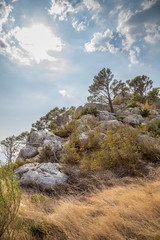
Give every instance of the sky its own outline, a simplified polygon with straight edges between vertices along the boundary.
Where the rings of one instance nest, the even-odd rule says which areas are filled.
[[[0,0],[0,140],[13,135],[17,135],[24,131],[30,130],[32,123],[36,122],[42,116],[55,107],[66,107],[83,105],[87,102],[88,90],[89,86],[93,83],[93,79],[103,67],[110,68],[116,79],[125,81],[133,78],[139,75],[147,75],[154,83],[154,87],[160,86],[159,74],[160,66],[160,0],[47,0]]]

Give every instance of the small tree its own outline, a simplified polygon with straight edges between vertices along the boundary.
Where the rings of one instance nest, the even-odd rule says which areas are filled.
[[[129,86],[133,94],[135,99],[141,102],[145,102],[147,95],[148,91],[152,88],[153,82],[153,81],[149,79],[150,78],[144,75],[141,76],[138,76],[131,80],[127,80],[126,82]]]
[[[107,69],[103,68],[98,74],[98,75],[94,77],[93,82],[94,83],[90,86],[89,87],[89,93],[92,95],[87,98],[88,100],[89,101],[97,103],[108,104],[109,102],[110,110],[113,114],[114,113],[114,109],[113,106],[112,101],[114,97],[114,89],[116,86],[118,82],[117,80],[113,80],[114,75],[112,73],[110,69],[108,67]]]
[[[4,140],[3,139],[0,143],[2,147],[2,152],[5,156],[7,160],[7,162],[8,162],[12,161],[16,154],[18,148],[18,144],[17,139],[14,135],[10,137],[9,137]]]

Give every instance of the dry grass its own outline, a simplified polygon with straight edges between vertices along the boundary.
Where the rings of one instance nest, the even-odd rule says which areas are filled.
[[[23,198],[19,212],[19,218],[30,222],[30,224],[35,231],[28,231],[29,228],[22,227],[17,233],[16,240],[23,239],[29,240],[34,239],[77,240],[156,240],[160,240],[160,168],[154,177],[149,180],[147,179],[143,181],[141,180],[139,184],[135,183],[125,186],[117,186],[110,188],[105,187],[101,190],[95,190],[94,193],[87,195],[82,199],[78,199],[77,197],[69,197],[56,200],[49,198],[43,203],[32,203],[26,193]]]

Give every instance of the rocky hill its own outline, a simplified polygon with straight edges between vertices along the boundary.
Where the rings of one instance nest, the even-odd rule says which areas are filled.
[[[35,188],[51,192],[59,185],[63,185],[67,188],[67,184],[72,182],[75,174],[87,171],[91,174],[96,176],[99,171],[106,171],[110,171],[120,177],[129,176],[142,176],[148,174],[152,171],[159,165],[160,151],[160,146],[157,136],[159,136],[160,117],[159,110],[154,109],[148,105],[142,105],[135,103],[130,104],[125,103],[117,105],[114,104],[115,113],[109,112],[106,106],[98,104],[87,104],[76,109],[72,108],[70,116],[65,121],[65,112],[69,116],[69,110],[63,112],[63,116],[61,119],[62,124],[55,129],[50,131],[46,129],[39,130],[33,129],[27,138],[25,146],[19,152],[15,165],[16,173],[19,177],[21,186]],[[87,186],[87,178],[85,178]],[[107,183],[106,179],[105,184]]]

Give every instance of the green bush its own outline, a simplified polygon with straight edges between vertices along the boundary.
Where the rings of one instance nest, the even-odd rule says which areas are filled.
[[[98,111],[96,107],[87,107],[83,109],[82,110],[81,112],[76,114],[75,119],[77,119],[81,118],[81,116],[89,114],[94,115],[96,118],[98,114]]]
[[[42,194],[35,194],[31,195],[30,199],[32,203],[41,203],[45,202],[47,198]]]
[[[137,102],[133,102],[126,107],[128,108],[132,108],[139,107],[139,104]]]
[[[19,187],[19,183],[16,178],[13,172],[13,170],[12,163],[10,163],[0,167],[0,239],[13,239],[14,231],[14,226],[16,219],[17,213],[19,208],[21,196],[20,188]]]
[[[145,108],[144,109],[140,108],[140,113],[142,117],[148,117],[150,114],[150,110]]]
[[[109,170],[115,171],[120,168],[124,170],[128,173],[132,175],[141,175],[142,171],[141,172],[142,168],[140,161],[139,161],[142,157],[140,150],[140,145],[138,142],[138,132],[135,130],[126,125],[122,125],[121,127],[110,127],[110,129],[106,132],[106,136],[100,150],[95,155],[95,164]]]

